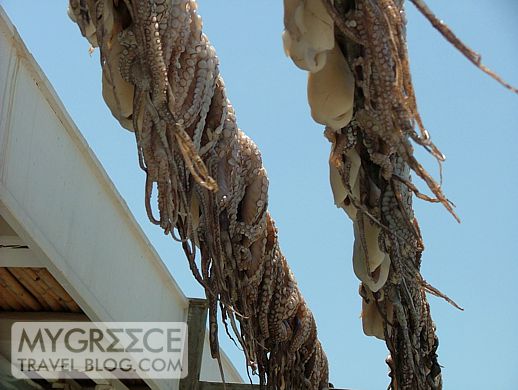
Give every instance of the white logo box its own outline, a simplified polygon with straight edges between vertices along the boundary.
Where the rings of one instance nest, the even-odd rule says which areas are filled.
[[[183,322],[15,322],[11,329],[11,367],[13,376],[17,378],[38,378],[51,379],[88,377],[93,379],[130,378],[177,379],[187,377],[188,355],[187,324]]]

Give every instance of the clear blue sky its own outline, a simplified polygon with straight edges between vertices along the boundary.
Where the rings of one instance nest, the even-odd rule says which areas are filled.
[[[441,206],[416,201],[416,208],[426,245],[423,261],[423,275],[431,283],[452,297],[466,309],[462,313],[432,296],[430,301],[440,340],[439,355],[444,375],[445,389],[483,389],[518,390],[518,295],[516,291],[518,272],[518,98],[478,71],[443,40],[408,3],[408,29],[410,57],[419,106],[425,122],[435,142],[448,157],[444,170],[444,190],[457,205],[462,222],[459,226]],[[222,72],[241,127],[260,147],[270,178],[270,207],[279,227],[281,246],[317,319],[320,336],[330,361],[331,380],[335,385],[360,390],[385,389],[388,382],[384,360],[387,352],[383,342],[364,336],[361,330],[358,282],[353,275],[351,261],[353,235],[350,223],[344,213],[334,207],[328,181],[328,143],[322,135],[323,128],[310,120],[305,96],[306,76],[284,56],[281,43],[282,21],[282,2],[278,0],[198,0],[206,31],[219,54]],[[0,0],[4,7],[86,138],[149,237],[187,295],[200,297],[201,291],[190,274],[185,258],[176,243],[147,221],[143,201],[144,176],[138,167],[133,135],[119,127],[102,101],[98,52],[90,58],[87,43],[66,15],[66,0]],[[514,0],[470,0],[440,1],[428,0],[429,5],[471,46],[482,54],[486,63],[512,83],[518,85],[518,2]],[[242,373],[243,357],[223,336],[224,347]],[[430,158],[423,156],[428,167],[436,173],[436,166]]]

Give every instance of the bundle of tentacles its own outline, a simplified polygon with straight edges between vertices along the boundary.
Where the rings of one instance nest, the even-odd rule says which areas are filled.
[[[436,353],[438,343],[425,294],[425,288],[419,271],[423,242],[412,208],[412,192],[420,194],[410,180],[411,169],[423,178],[437,198],[451,211],[451,205],[444,196],[439,186],[414,158],[410,139],[422,145],[439,159],[443,157],[431,141],[419,118],[411,82],[405,38],[405,21],[401,2],[389,0],[324,0],[284,0],[284,48],[295,64],[308,72],[307,94],[313,120],[326,126],[325,135],[332,144],[330,160],[330,179],[335,204],[344,210],[354,225],[353,269],[361,284],[363,331],[386,341],[390,354],[388,360],[394,389],[420,389],[441,387],[441,378]],[[414,131],[415,122],[421,127],[421,135]]]
[[[249,367],[259,374],[261,384],[273,389],[323,389],[328,387],[328,361],[317,337],[316,324],[279,246],[276,227],[268,211],[268,181],[258,148],[237,126],[234,111],[226,96],[224,84],[219,72],[217,55],[202,31],[202,23],[194,0],[71,0],[69,14],[92,45],[100,48],[104,100],[123,127],[135,133],[140,164],[146,175],[146,207],[150,220],[181,242],[194,276],[204,287],[209,303],[209,331],[213,357],[219,358],[217,312],[219,307],[227,333],[232,332],[242,347]],[[157,204],[152,204],[154,189],[158,189]]]

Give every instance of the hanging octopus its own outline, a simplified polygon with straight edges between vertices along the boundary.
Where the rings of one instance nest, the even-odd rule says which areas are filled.
[[[104,100],[121,125],[135,134],[140,165],[146,174],[145,195],[147,212],[150,220],[181,243],[195,278],[204,287],[209,303],[209,331],[212,356],[219,359],[217,312],[219,308],[228,334],[231,329],[243,349],[248,366],[259,375],[260,383],[270,389],[328,389],[328,365],[326,356],[318,339],[315,320],[280,249],[276,227],[268,211],[268,180],[258,148],[237,126],[234,110],[226,96],[225,87],[218,68],[218,58],[203,31],[195,0],[70,0],[69,14],[92,45],[100,48]],[[157,205],[152,204],[153,190],[157,190]]]
[[[402,0],[284,0],[284,25],[283,42],[286,53],[298,67],[308,72],[307,95],[312,117],[317,122],[326,126],[325,135],[332,144],[329,162],[331,186],[335,204],[345,212],[352,221],[354,230],[353,269],[360,282],[360,294],[362,298],[362,321],[364,333],[385,340],[390,353],[388,359],[392,389],[442,389],[441,370],[437,360],[438,341],[425,292],[440,296],[457,307],[449,298],[428,284],[420,274],[421,256],[424,244],[412,207],[412,195],[431,202],[441,202],[458,221],[451,202],[445,197],[440,186],[415,158],[412,142],[423,147],[441,163],[445,158],[432,142],[419,114],[411,80],[406,44],[405,17]],[[480,63],[480,57],[465,45],[441,22],[433,14],[421,0],[411,0],[439,31],[474,64],[513,92],[518,91]],[[427,185],[434,197],[423,195],[411,181],[410,171],[415,172]]]

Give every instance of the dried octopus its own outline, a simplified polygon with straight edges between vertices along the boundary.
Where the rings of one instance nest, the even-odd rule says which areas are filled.
[[[330,159],[330,178],[335,204],[344,210],[353,222],[355,239],[353,251],[353,269],[360,282],[360,294],[362,298],[362,320],[364,333],[385,340],[390,352],[388,359],[392,389],[438,389],[442,387],[441,370],[437,360],[438,341],[425,292],[440,296],[455,305],[450,299],[424,281],[420,273],[421,256],[424,244],[412,207],[412,195],[433,202],[440,202],[458,219],[439,185],[414,157],[412,141],[426,149],[441,163],[445,158],[432,142],[419,116],[410,74],[405,37],[405,18],[402,0],[284,0],[284,31],[283,40],[286,53],[298,67],[308,71],[308,99],[313,120],[326,126],[325,135],[332,144]],[[417,7],[446,38],[474,64],[513,92],[518,91],[481,64],[479,56],[466,46],[441,22],[432,13],[421,0],[411,0]],[[411,181],[411,169],[423,180],[435,197],[423,195]]]
[[[100,48],[104,100],[121,125],[135,133],[140,165],[146,174],[145,197],[149,220],[181,242],[194,276],[204,287],[209,303],[209,330],[212,356],[219,359],[217,311],[219,307],[228,334],[230,327],[244,351],[248,365],[259,375],[261,384],[273,389],[323,389],[328,387],[328,365],[326,356],[318,339],[315,321],[280,250],[276,228],[268,210],[268,180],[257,146],[237,127],[234,111],[226,96],[224,84],[219,72],[217,55],[203,32],[195,0],[70,0],[69,14],[92,45]],[[157,206],[152,205],[152,193],[157,188]]]

